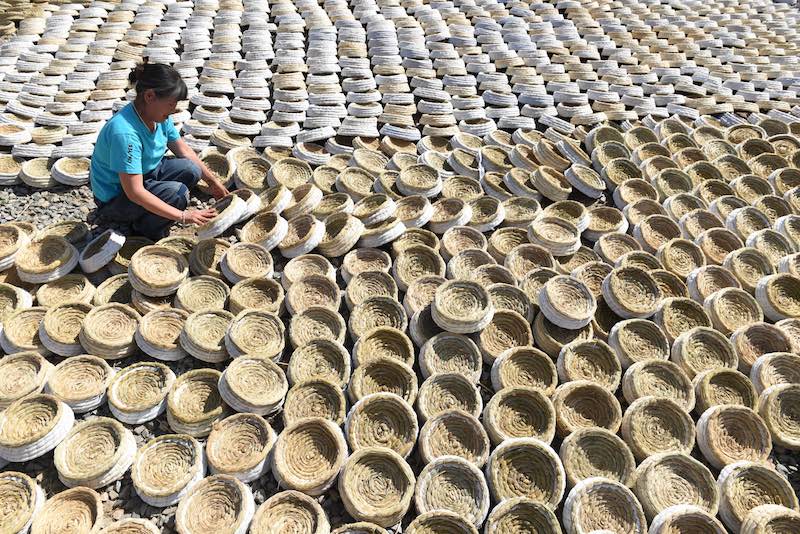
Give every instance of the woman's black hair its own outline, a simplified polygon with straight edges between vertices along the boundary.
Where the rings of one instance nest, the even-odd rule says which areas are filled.
[[[168,65],[157,63],[148,63],[145,58],[145,62],[138,65],[132,70],[128,77],[130,82],[135,84],[135,89],[138,96],[143,95],[145,91],[152,89],[158,98],[174,98],[179,101],[187,99],[188,89],[177,70]]]

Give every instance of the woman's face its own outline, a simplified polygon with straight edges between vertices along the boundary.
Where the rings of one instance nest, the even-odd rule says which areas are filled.
[[[159,123],[165,121],[169,116],[175,112],[178,101],[174,98],[159,98],[152,89],[148,89],[144,94],[146,119]]]

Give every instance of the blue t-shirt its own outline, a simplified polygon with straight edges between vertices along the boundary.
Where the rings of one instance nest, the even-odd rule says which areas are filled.
[[[163,122],[156,124],[155,131],[151,132],[139,117],[131,102],[115,114],[103,127],[99,133],[91,160],[90,173],[91,187],[95,197],[102,202],[108,202],[123,192],[118,173],[137,174],[146,174],[156,168],[167,150],[167,143],[177,140],[180,136],[170,117]]]

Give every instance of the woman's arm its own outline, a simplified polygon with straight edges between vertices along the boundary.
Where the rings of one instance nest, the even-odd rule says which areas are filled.
[[[142,174],[135,174],[119,173],[121,184],[125,195],[133,202],[141,206],[149,212],[169,220],[200,225],[206,223],[216,215],[216,211],[212,208],[201,210],[180,210],[163,201],[151,193],[144,186]]]
[[[201,170],[203,180],[209,185],[212,195],[218,199],[228,194],[228,190],[219,180],[204,164],[191,148],[187,145],[183,139],[179,138],[176,140],[168,143],[168,147],[176,157],[188,159],[198,165]]]

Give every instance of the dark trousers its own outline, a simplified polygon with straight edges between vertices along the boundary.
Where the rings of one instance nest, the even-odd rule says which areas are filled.
[[[189,204],[189,190],[197,184],[201,176],[200,168],[193,162],[187,159],[162,159],[158,166],[152,171],[143,176],[143,180],[145,189],[166,203],[180,210],[186,209]],[[117,197],[106,203],[96,200],[98,207],[98,215],[106,219],[131,224],[133,230],[138,234],[155,241],[167,236],[173,221],[151,213],[141,206],[131,201],[124,192]]]

